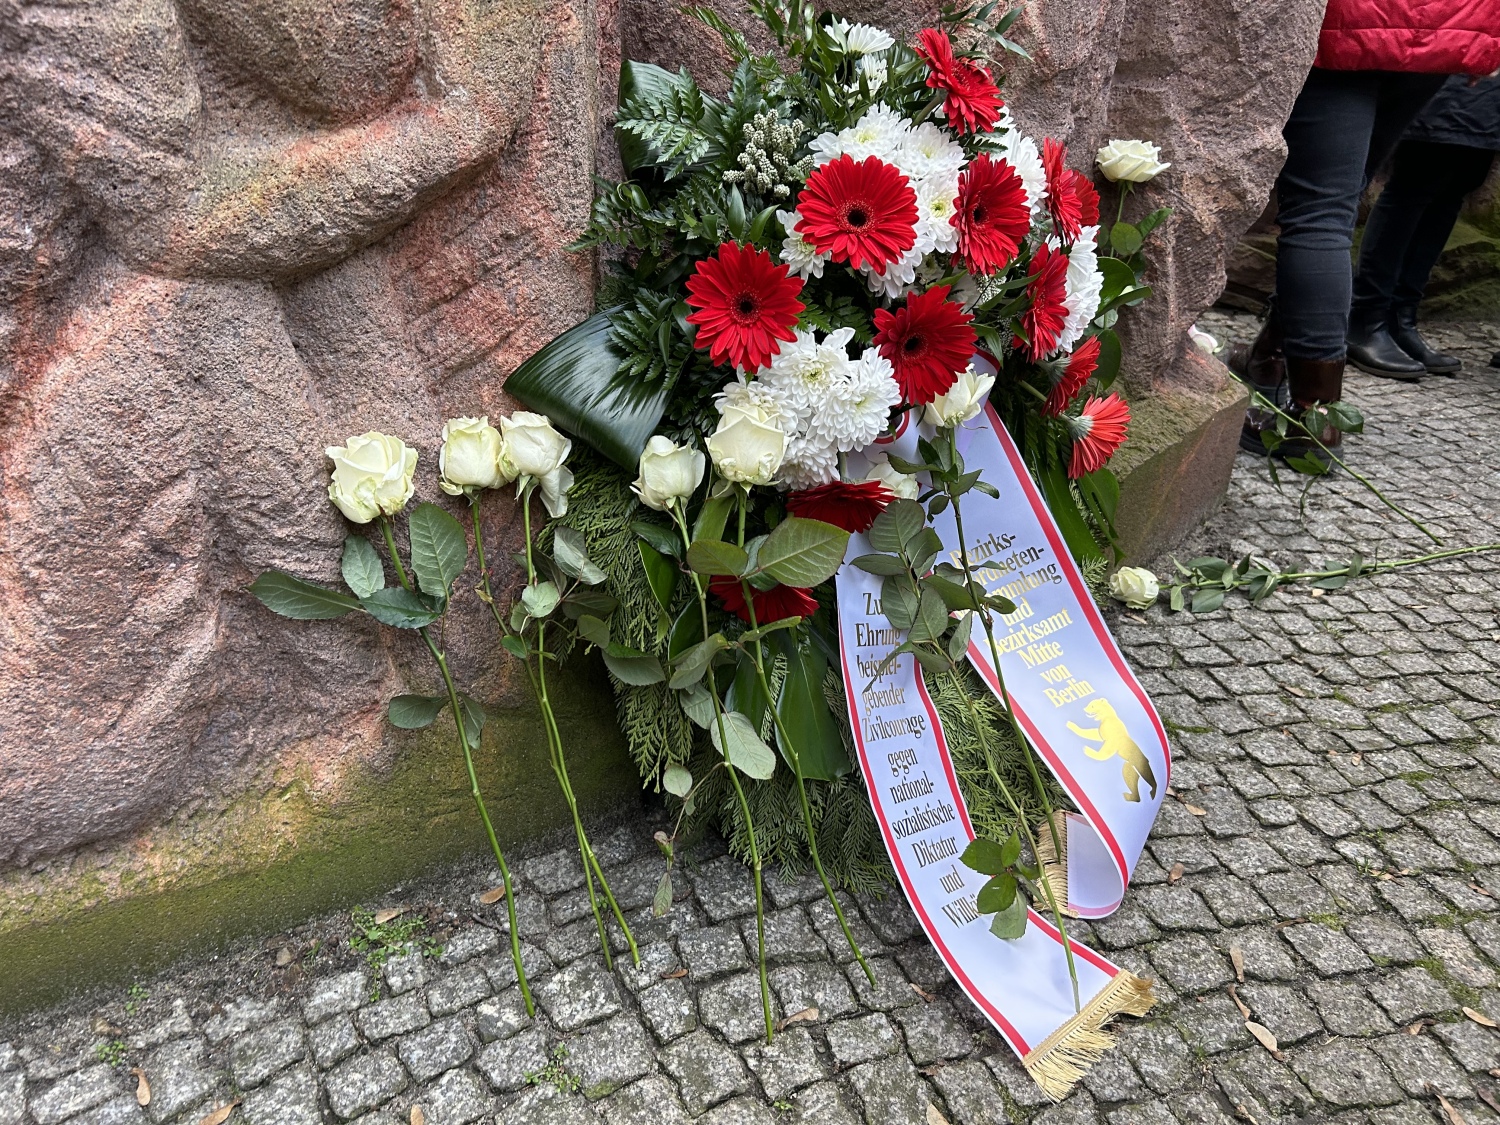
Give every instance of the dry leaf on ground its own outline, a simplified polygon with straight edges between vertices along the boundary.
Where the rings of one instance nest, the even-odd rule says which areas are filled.
[[[948,1119],[934,1106],[929,1102],[927,1106],[926,1119],[927,1125],[950,1125]]]
[[[778,1030],[792,1024],[802,1022],[816,1022],[820,1016],[820,1010],[814,1006],[809,1006],[789,1016],[778,1024]]]
[[[926,1003],[933,1003],[937,998],[933,993],[929,992],[916,983],[909,982],[910,986],[914,993],[922,999]]]
[[[220,1125],[228,1119],[239,1102],[238,1098],[213,1111],[199,1120],[198,1125]]]
[[[1251,1020],[1252,1013],[1249,1007],[1238,997],[1236,986],[1232,984],[1227,987],[1228,994],[1239,1010],[1243,1018],[1247,1021]]]
[[[1206,816],[1206,810],[1200,807],[1187,802],[1183,801],[1183,805],[1189,813],[1195,816]]]
[[[506,892],[504,886],[502,885],[483,892],[478,897],[478,901],[483,905],[493,905],[503,900]]]
[[[1427,1091],[1436,1097],[1449,1125],[1469,1125],[1460,1111],[1451,1103],[1430,1082],[1425,1084]]]
[[[375,912],[373,917],[375,925],[382,925],[407,912],[410,907],[404,906],[384,909]]]
[[[677,969],[659,974],[659,979],[665,980],[680,979],[688,975],[688,970],[684,968]]]
[[[1238,982],[1243,984],[1245,979],[1244,970],[1244,952],[1237,944],[1231,944],[1229,954]]]
[[[129,1071],[130,1075],[137,1078],[136,1100],[139,1106],[146,1107],[151,1101],[151,1089],[145,1073],[141,1068],[137,1067]]]
[[[295,959],[295,955],[291,948],[284,946],[278,950],[274,961],[275,967],[280,968],[284,968],[291,964]]]
[[[425,1114],[421,1106],[414,1104],[411,1108],[409,1119],[410,1125],[426,1125],[426,1121]]]
[[[1465,1016],[1474,1022],[1486,1027],[1494,1028],[1500,1026],[1497,1022],[1489,1017],[1485,1014],[1472,1008],[1466,1006],[1461,1009]]]
[[[1268,1051],[1274,1055],[1279,1054],[1279,1045],[1275,1035],[1262,1025],[1252,1020],[1247,1020],[1245,1024],[1246,1030]]]
[[[1178,862],[1173,865],[1168,875],[1168,884],[1175,884],[1183,878],[1185,871],[1184,863]]]

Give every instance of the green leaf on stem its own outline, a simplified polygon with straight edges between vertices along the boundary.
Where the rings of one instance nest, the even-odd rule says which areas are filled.
[[[867,534],[869,545],[876,550],[897,555],[904,551],[907,543],[922,531],[925,526],[925,514],[916,500],[898,499],[888,505],[875,520]]]
[[[777,702],[777,714],[797,756],[804,777],[824,781],[832,781],[849,773],[852,767],[839,727],[830,710],[822,688],[829,664],[821,651],[812,644],[798,645],[791,634],[778,634],[777,644],[786,660],[786,673]],[[778,729],[777,742],[789,764],[793,761]]]
[[[575,587],[561,602],[561,608],[568,618],[576,620],[585,615],[591,615],[602,620],[609,617],[618,607],[618,600],[603,591]]]
[[[768,780],[775,772],[775,753],[761,739],[747,717],[735,710],[722,715],[722,742],[720,721],[716,720],[709,728],[710,737],[716,749],[727,758],[732,765],[748,776],[757,780]]]
[[[668,686],[674,690],[679,690],[689,687],[701,680],[709,668],[715,655],[730,646],[722,633],[716,633],[686,650],[673,666],[673,673]]]
[[[687,551],[687,563],[694,572],[712,576],[727,576],[738,577],[744,573],[748,565],[748,556],[745,550],[736,545],[717,539],[703,540],[692,541]]]
[[[592,615],[584,614],[579,617],[577,621],[578,634],[589,643],[601,649],[607,648],[611,642],[611,634],[609,626],[606,622]]]
[[[1191,609],[1194,614],[1203,614],[1215,611],[1221,607],[1225,599],[1226,591],[1222,589],[1200,589],[1195,592],[1192,599]]]
[[[441,611],[435,609],[412,592],[400,586],[382,589],[360,600],[362,607],[372,616],[382,623],[393,627],[417,629],[431,624],[442,616]]]
[[[583,534],[570,526],[560,524],[554,528],[554,559],[564,574],[592,587],[606,581],[605,573],[589,559],[586,540]]]
[[[530,651],[526,642],[523,638],[514,634],[508,633],[501,638],[501,646],[512,655],[521,660],[527,659]]]
[[[360,601],[343,593],[299,579],[279,571],[265,571],[248,588],[262,603],[281,616],[299,620],[315,620],[336,618],[361,607]]]
[[[479,702],[467,695],[460,695],[460,707],[463,718],[464,736],[469,746],[474,749],[479,749],[482,731],[488,720],[488,713]]]
[[[939,596],[950,611],[958,611],[977,608],[973,594],[961,583],[936,574],[930,574],[919,581],[924,588],[933,590]]]
[[[432,503],[422,503],[410,512],[408,523],[412,566],[421,590],[435,598],[446,599],[454,583],[464,568],[468,553],[468,542],[462,525],[449,513]]]
[[[1002,845],[983,837],[976,837],[966,848],[960,858],[963,864],[973,870],[989,876],[998,876],[1011,865],[1005,861]]]
[[[1110,247],[1113,253],[1122,257],[1128,258],[1139,250],[1143,242],[1142,233],[1138,227],[1128,222],[1118,222],[1113,225],[1110,234]]]
[[[686,767],[674,763],[667,766],[663,772],[662,779],[663,787],[670,793],[680,798],[685,798],[691,790],[693,782],[692,774]]]
[[[631,530],[660,553],[679,559],[682,552],[682,542],[674,530],[643,520],[635,520],[630,525]]]
[[[909,633],[909,638],[915,645],[935,641],[946,631],[950,620],[949,614],[941,596],[931,589],[924,589],[920,596],[916,615]]]
[[[394,727],[407,730],[424,729],[430,727],[449,702],[447,696],[424,696],[412,694],[394,696],[388,703],[388,719]]]
[[[530,617],[540,619],[548,617],[558,606],[561,600],[561,595],[556,585],[547,580],[526,586],[521,593],[521,602]]]
[[[920,596],[907,574],[889,576],[882,584],[881,609],[893,627],[904,630],[910,629],[915,621],[920,603]]]
[[[803,588],[813,587],[832,577],[842,562],[849,538],[849,532],[822,521],[792,516],[784,520],[775,527],[760,546],[757,556],[757,567],[785,585]]]
[[[1005,910],[1010,907],[1017,894],[1017,880],[1014,875],[1007,872],[994,877],[982,887],[977,896],[976,907],[980,914],[990,914]]]
[[[345,541],[341,568],[344,581],[356,597],[365,597],[385,587],[385,577],[381,560],[373,545],[362,536],[350,535]]]
[[[1013,940],[1024,936],[1028,919],[1028,905],[1023,895],[1017,894],[1007,909],[996,912],[992,919],[990,930],[994,936],[1003,940]]]
[[[678,701],[683,711],[692,722],[701,728],[706,729],[714,722],[715,712],[712,694],[702,683],[697,683],[687,690],[678,694]]]
[[[664,871],[660,879],[653,897],[652,913],[656,917],[662,917],[669,911],[673,900],[673,889],[669,872]]]
[[[601,650],[604,661],[609,671],[623,683],[634,686],[644,686],[662,682],[666,678],[660,663],[655,656],[612,642]]]
[[[670,610],[679,572],[676,564],[645,540],[638,540],[637,545],[647,583],[658,605],[665,611]]]
[[[872,553],[859,556],[852,560],[852,565],[871,574],[882,575],[906,574],[908,568],[905,562],[895,555],[880,553]]]
[[[703,503],[692,529],[693,539],[711,540],[722,539],[728,517],[734,506],[734,497],[732,493],[709,498]]]
[[[947,646],[948,655],[953,661],[958,662],[962,660],[968,648],[972,631],[974,615],[971,611],[961,616],[948,639]]]
[[[1022,844],[1019,833],[1014,830],[1001,847],[1001,853],[1000,858],[1004,866],[1008,868],[1015,864],[1020,857]]]

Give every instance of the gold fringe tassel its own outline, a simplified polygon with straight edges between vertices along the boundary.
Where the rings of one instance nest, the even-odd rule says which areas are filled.
[[[1117,1014],[1144,1016],[1155,1003],[1151,982],[1122,969],[1086,1006],[1034,1048],[1022,1060],[1024,1067],[1045,1093],[1055,1101],[1060,1101],[1115,1042],[1115,1036],[1102,1026]]]
[[[1042,820],[1036,830],[1038,861],[1063,914],[1068,917],[1077,917],[1077,913],[1068,903],[1067,838],[1066,814],[1059,809],[1053,813],[1050,824],[1055,826],[1057,841],[1061,846],[1060,850],[1054,846],[1053,835],[1047,819]]]

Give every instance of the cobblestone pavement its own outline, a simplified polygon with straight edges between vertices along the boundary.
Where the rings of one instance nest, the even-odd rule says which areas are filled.
[[[1496,1119],[1500,1034],[1464,1011],[1500,1016],[1500,639],[1494,555],[1379,576],[1319,598],[1297,589],[1254,609],[1237,600],[1207,617],[1110,611],[1122,642],[1176,736],[1175,799],[1168,799],[1123,910],[1081,934],[1120,962],[1159,981],[1154,1015],[1122,1025],[1121,1040],[1066,1102],[1051,1107],[950,981],[899,901],[847,903],[880,982],[870,989],[849,959],[815,884],[770,882],[771,983],[781,1017],[818,1008],[764,1047],[746,931],[753,926],[748,875],[732,858],[700,848],[668,916],[651,921],[649,903],[660,869],[648,820],[601,833],[601,851],[641,938],[642,967],[602,965],[576,859],[567,848],[521,862],[521,925],[540,1012],[526,1020],[500,932],[504,909],[479,900],[488,883],[478,867],[391,895],[422,910],[442,955],[395,957],[375,973],[349,948],[347,915],[0,1029],[0,1125],[195,1123],[237,1100],[230,1121],[275,1125],[505,1122],[670,1125],[997,1123],[1336,1122],[1357,1125]],[[1434,330],[1470,364],[1464,375],[1403,386],[1351,374],[1349,397],[1367,411],[1369,433],[1350,442],[1352,459],[1453,544],[1500,540],[1500,488],[1491,451],[1500,435],[1500,372],[1482,366],[1500,342],[1500,328]],[[1227,505],[1183,554],[1257,551],[1281,562],[1421,554],[1424,539],[1347,479],[1318,482],[1301,517],[1295,479],[1279,493],[1255,459],[1241,455]],[[1244,334],[1247,320],[1213,313],[1204,327]],[[1245,1013],[1276,1036],[1276,1052],[1251,1038]],[[134,1091],[143,1074],[152,1093],[143,1110]]]

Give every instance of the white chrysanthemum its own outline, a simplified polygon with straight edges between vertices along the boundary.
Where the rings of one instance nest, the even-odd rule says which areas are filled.
[[[1036,143],[1013,127],[994,143],[991,151],[1003,157],[1014,169],[1021,179],[1027,193],[1029,207],[1034,215],[1044,206],[1046,199],[1046,172]]]
[[[838,452],[832,445],[810,435],[799,435],[788,444],[787,452],[778,472],[778,482],[783,489],[797,491],[812,488],[838,479]]]
[[[886,265],[884,273],[877,273],[867,264],[862,270],[871,292],[894,300],[903,296],[916,282],[917,270],[922,264],[925,254],[931,249],[931,245],[924,245],[919,233],[919,241],[900,259]]]
[[[876,94],[884,85],[888,77],[888,64],[883,57],[871,55],[860,57],[858,64],[858,72],[864,79],[866,87],[871,95]],[[845,86],[846,93],[857,94],[860,90],[860,84],[857,80]]]
[[[831,254],[820,252],[803,238],[795,228],[802,218],[798,212],[777,210],[776,214],[786,234],[780,256],[793,272],[804,278],[811,276],[822,278],[824,265],[830,260]]]
[[[957,173],[945,176],[933,176],[916,182],[918,222],[916,227],[919,246],[925,244],[928,249],[949,253],[957,249],[958,231],[951,221],[956,211]]]
[[[850,364],[846,348],[853,335],[853,328],[844,328],[831,333],[820,343],[811,331],[798,331],[794,342],[784,343],[769,367],[759,371],[759,380],[798,421],[800,429],[824,400],[837,393],[840,387],[848,381]]]
[[[1064,302],[1067,312],[1057,345],[1057,352],[1064,354],[1071,352],[1077,341],[1081,339],[1097,312],[1102,292],[1103,276],[1098,268],[1095,241],[1099,227],[1084,227],[1069,251]]]
[[[890,162],[909,131],[909,123],[887,105],[879,104],[874,106],[853,125],[837,133],[824,133],[815,138],[810,146],[818,165],[846,155],[859,162],[872,155]]]
[[[735,381],[726,383],[715,397],[716,410],[722,415],[726,409],[736,406],[758,406],[775,415],[783,429],[789,429],[796,420],[796,415],[787,410],[781,398],[767,386],[758,380],[749,382],[741,371]],[[783,350],[787,347],[783,342]]]
[[[894,162],[909,178],[916,180],[937,176],[946,180],[951,177],[956,181],[957,174],[964,166],[966,159],[963,149],[954,141],[948,132],[927,121],[908,131],[899,149],[894,155]]]
[[[883,29],[862,23],[851,23],[841,18],[833,21],[828,30],[844,52],[851,55],[866,55],[886,50],[894,45],[894,38]]]
[[[871,444],[887,427],[890,409],[900,401],[900,389],[894,377],[892,366],[874,347],[868,347],[859,359],[848,364],[847,377],[816,409],[809,423],[809,435],[827,440],[839,452],[859,450]]]

